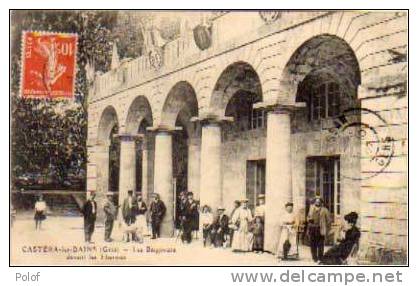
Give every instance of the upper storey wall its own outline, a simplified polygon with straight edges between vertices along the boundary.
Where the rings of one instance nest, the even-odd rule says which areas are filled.
[[[156,126],[160,124],[164,104],[171,89],[179,82],[184,81],[189,83],[197,97],[199,117],[210,111],[211,98],[216,96],[215,86],[222,73],[228,66],[237,62],[245,62],[252,66],[260,80],[263,101],[268,102],[284,100],[295,101],[295,86],[285,81],[286,67],[289,61],[300,47],[306,46],[306,42],[321,35],[330,35],[346,43],[352,50],[358,63],[361,76],[361,90],[358,94],[359,99],[378,97],[388,93],[402,93],[407,76],[407,66],[406,57],[408,36],[407,16],[406,12],[335,11],[297,12],[282,12],[280,18],[270,23],[266,23],[257,12],[229,12],[215,19],[212,25],[212,44],[207,50],[201,50],[196,46],[191,26],[188,33],[164,46],[164,57],[162,66],[158,69],[151,66],[148,57],[143,56],[123,64],[119,68],[97,77],[89,96],[89,140],[95,140],[99,120],[106,107],[111,106],[115,108],[119,124],[122,131],[127,121],[129,108],[138,96],[143,96],[149,103],[153,120],[152,125]],[[300,64],[301,69],[309,66],[309,62]]]
[[[190,26],[188,33],[166,44],[163,49],[163,63],[161,69],[156,69],[151,65],[149,57],[144,55],[124,64],[120,67],[97,77],[89,98],[90,103],[109,96],[125,89],[145,83],[187,67],[209,59],[227,51],[256,41],[273,33],[276,33],[310,20],[314,19],[330,12],[283,12],[277,21],[270,23],[266,23],[257,12],[229,12],[214,19],[212,27],[211,46],[205,50],[200,50],[197,46],[194,39],[192,28]]]

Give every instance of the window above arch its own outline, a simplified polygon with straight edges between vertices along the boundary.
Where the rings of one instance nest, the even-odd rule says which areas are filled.
[[[308,121],[315,121],[336,116],[340,113],[341,109],[340,107],[341,103],[341,94],[342,94],[340,85],[334,81],[327,81],[312,85],[308,92],[307,98],[308,114]]]

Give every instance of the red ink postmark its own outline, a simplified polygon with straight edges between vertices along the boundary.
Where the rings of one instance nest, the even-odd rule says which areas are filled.
[[[51,99],[66,98],[73,98],[74,94],[74,87],[76,72],[77,35],[64,33],[32,32],[26,31],[23,35],[22,65],[21,86],[21,96],[24,98],[47,98]]]

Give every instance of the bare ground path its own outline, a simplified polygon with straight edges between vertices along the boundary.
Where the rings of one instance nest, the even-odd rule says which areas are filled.
[[[256,266],[267,265],[275,266],[286,265],[313,265],[309,254],[309,250],[305,245],[300,248],[301,260],[280,262],[271,254],[239,253],[232,252],[229,248],[204,248],[200,239],[194,241],[190,244],[185,245],[174,238],[163,238],[155,240],[146,237],[143,243],[127,243],[122,241],[122,233],[116,225],[113,234],[114,241],[110,243],[103,242],[104,228],[98,224],[93,236],[94,244],[84,244],[83,221],[82,217],[48,217],[40,231],[35,231],[35,223],[30,215],[19,215],[16,220],[11,230],[11,264],[16,265],[134,265],[138,266],[145,265],[252,265]]]

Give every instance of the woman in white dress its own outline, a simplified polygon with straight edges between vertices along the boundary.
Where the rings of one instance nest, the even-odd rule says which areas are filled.
[[[285,207],[286,211],[282,218],[281,222],[280,233],[280,237],[277,249],[277,255],[279,259],[285,260],[296,255],[297,255],[297,225],[296,216],[293,210],[293,203],[286,203]]]
[[[250,224],[253,219],[251,212],[247,205],[248,203],[248,199],[241,199],[241,206],[234,213],[232,219],[232,223],[236,230],[235,230],[232,242],[232,247],[231,245],[233,251],[240,251],[245,252],[252,251],[252,234],[250,231]]]
[[[137,197],[138,210],[137,212],[135,224],[136,228],[136,235],[139,242],[142,243],[144,235],[147,233],[147,222],[146,217],[147,207],[145,203],[142,198],[142,194],[138,192]]]
[[[214,217],[209,206],[208,205],[204,205],[201,212],[200,217],[200,221],[201,225],[200,229],[202,229],[203,244],[204,246],[211,245],[213,243],[210,238],[210,229],[212,224],[214,220]]]

